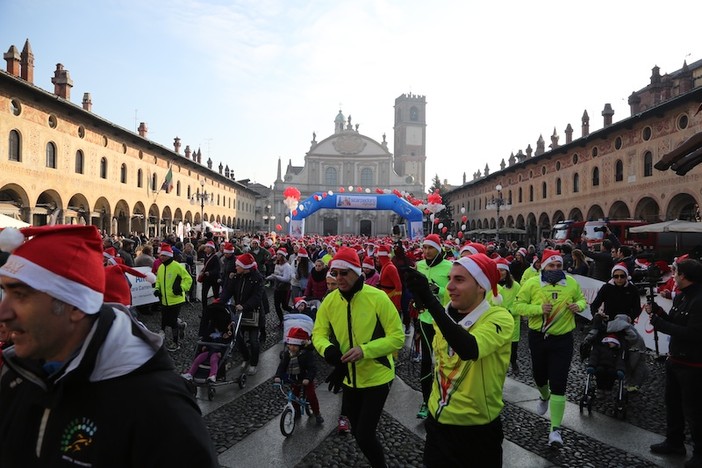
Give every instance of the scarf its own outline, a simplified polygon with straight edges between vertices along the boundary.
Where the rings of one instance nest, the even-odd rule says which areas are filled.
[[[296,355],[291,355],[290,360],[288,366],[288,374],[292,380],[297,380],[297,376],[301,373],[301,371],[298,358],[299,354],[294,354]]]
[[[549,284],[554,285],[560,281],[565,279],[565,272],[562,270],[541,270],[541,280]]]

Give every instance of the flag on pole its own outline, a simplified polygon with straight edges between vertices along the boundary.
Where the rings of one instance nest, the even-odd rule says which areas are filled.
[[[169,170],[167,173],[163,183],[161,187],[161,190],[165,190],[167,194],[168,193],[172,190],[173,186],[172,179],[172,168],[169,168]]]

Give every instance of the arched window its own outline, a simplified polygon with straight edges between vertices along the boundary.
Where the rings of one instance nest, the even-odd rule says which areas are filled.
[[[599,169],[600,168],[596,167],[593,169],[592,176],[592,186],[599,186],[600,182],[600,176]]]
[[[579,174],[575,173],[573,177],[573,191],[574,193],[578,193],[579,191]]]
[[[542,185],[542,198],[545,199],[547,198],[547,186],[546,182],[543,182]]]
[[[55,144],[53,142],[49,142],[46,146],[46,167],[56,169],[57,165],[56,148]]]
[[[533,185],[530,185],[529,188],[529,202],[533,202],[534,200],[534,189]]]
[[[417,107],[413,106],[410,110],[410,120],[413,121],[418,121],[418,111]]]
[[[615,164],[615,181],[619,182],[623,180],[623,163],[621,160],[617,160]]]
[[[652,153],[648,150],[644,155],[644,159],[643,163],[644,167],[644,177],[649,177],[653,175],[653,170]]]
[[[369,187],[374,184],[373,183],[373,174],[372,169],[368,168],[363,168],[361,171],[361,176],[360,178],[361,186],[365,188],[365,187]]]
[[[120,179],[121,183],[126,184],[127,182],[127,167],[125,163],[124,162],[121,166],[120,171]]]
[[[328,167],[325,172],[325,182],[326,186],[331,188],[337,185],[338,184],[337,177],[337,172],[335,168],[333,167]]]
[[[562,193],[562,183],[561,178],[557,178],[556,181],[556,195],[561,195]]]
[[[106,157],[102,157],[100,163],[100,178],[107,179],[107,161]]]
[[[143,186],[143,173],[142,169],[138,169],[137,174],[137,187],[140,188]]]
[[[521,203],[523,202],[523,192],[521,187],[519,187],[518,192],[518,202]]]
[[[16,130],[11,130],[9,134],[9,152],[8,159],[11,161],[21,162],[20,141],[20,133]]]
[[[84,173],[84,155],[81,149],[76,151],[75,160],[75,173],[82,174]]]

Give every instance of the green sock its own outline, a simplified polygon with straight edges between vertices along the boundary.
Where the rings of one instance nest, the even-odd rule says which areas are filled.
[[[540,387],[537,387],[540,393],[542,401],[543,400],[548,400],[550,397],[550,392],[548,384],[545,385]]]
[[[551,423],[551,431],[561,426],[566,404],[566,397],[563,395],[555,395],[551,395],[549,407],[550,405]]]

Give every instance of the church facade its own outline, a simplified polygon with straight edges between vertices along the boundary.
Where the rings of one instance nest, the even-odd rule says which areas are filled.
[[[395,155],[389,151],[385,134],[379,142],[359,132],[359,126],[352,123],[351,117],[346,118],[340,110],[334,121],[334,133],[318,141],[315,133],[302,166],[294,166],[290,160],[283,175],[280,159],[273,193],[273,209],[276,219],[284,220],[290,214],[283,201],[283,192],[288,187],[295,187],[300,190],[302,201],[315,193],[332,192],[376,193],[377,189],[407,192],[421,199],[424,193],[426,150],[426,97],[412,94],[403,94],[395,100],[394,141]],[[305,234],[334,235],[352,234],[356,235],[381,236],[391,234],[392,226],[402,221],[391,211],[322,209],[305,219]]]

